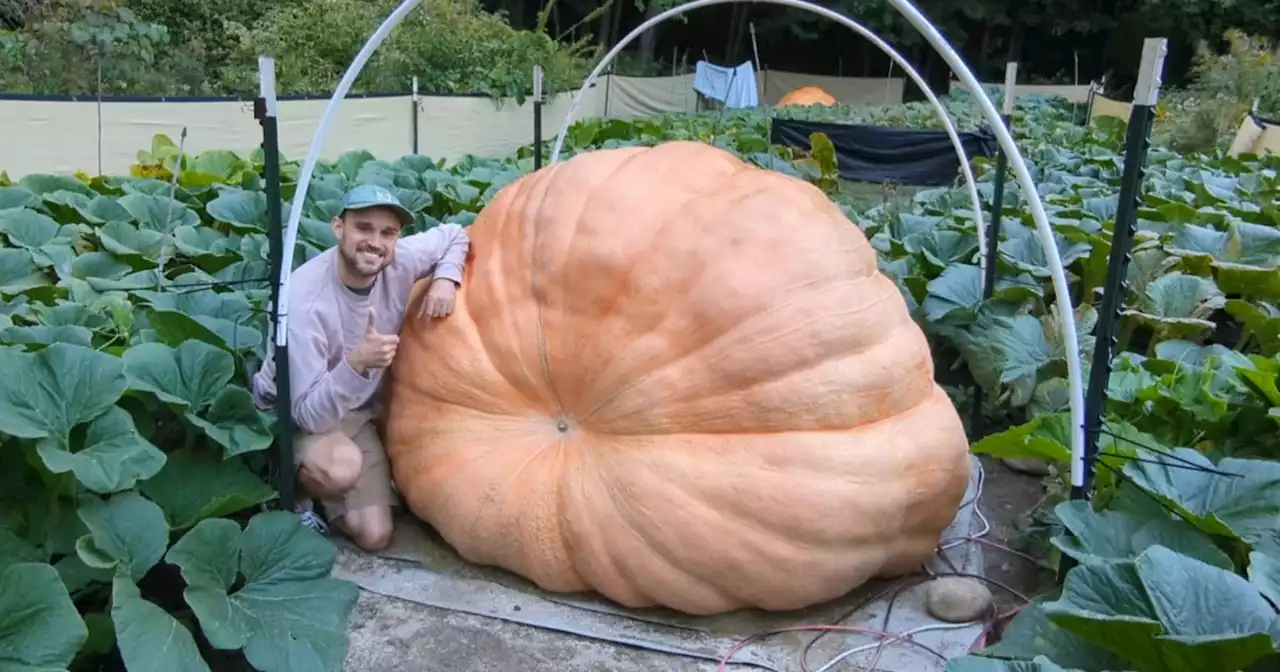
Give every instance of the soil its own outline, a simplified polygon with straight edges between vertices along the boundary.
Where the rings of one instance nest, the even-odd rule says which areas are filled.
[[[986,478],[978,506],[992,527],[985,540],[1028,553],[1040,560],[1039,566],[1018,555],[984,544],[985,576],[1030,597],[1055,583],[1055,572],[1033,551],[1024,546],[1027,519],[1045,493],[1042,478],[1013,471],[997,459],[981,456]],[[1002,588],[992,587],[1002,613],[1018,605],[1021,601]]]

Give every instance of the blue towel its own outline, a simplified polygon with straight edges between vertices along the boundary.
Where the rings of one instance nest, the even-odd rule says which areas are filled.
[[[735,108],[754,107],[758,105],[757,83],[753,65],[749,60],[734,68],[730,68],[714,65],[705,61],[697,61],[693,86],[696,91],[705,96],[723,102],[727,108]]]

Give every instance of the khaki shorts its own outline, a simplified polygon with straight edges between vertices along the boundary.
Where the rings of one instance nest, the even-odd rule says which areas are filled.
[[[325,440],[339,434],[349,439],[360,450],[362,457],[361,471],[355,486],[342,497],[337,499],[317,499],[323,506],[327,519],[334,520],[348,512],[374,506],[397,506],[399,502],[395,494],[385,449],[375,423],[376,411],[369,409],[352,411],[333,432],[317,435],[299,431],[294,446],[295,467],[301,464],[310,449]]]

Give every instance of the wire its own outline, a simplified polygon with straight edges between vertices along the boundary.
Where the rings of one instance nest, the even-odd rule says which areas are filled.
[[[910,637],[927,632],[968,628],[978,621],[960,623],[940,623],[921,626],[904,631],[896,637],[912,643],[916,643]],[[857,654],[873,649],[880,649],[892,639],[883,638],[877,643],[863,645],[844,651],[828,662],[813,672],[827,672],[846,659]],[[867,665],[867,669],[874,669],[879,657],[879,652],[876,657]]]
[[[1020,591],[998,580],[959,570],[946,555],[946,551],[970,542],[974,542],[1009,553],[1037,565],[1041,563],[1030,555],[984,538],[992,529],[990,522],[982,513],[979,506],[985,483],[985,468],[978,461],[973,495],[962,501],[959,511],[970,505],[982,528],[974,534],[948,538],[939,542],[935,551],[951,571],[935,572],[922,565],[923,573],[893,583],[857,603],[832,624],[797,626],[768,631],[746,638],[734,646],[721,660],[717,671],[726,670],[735,654],[751,644],[770,636],[787,632],[818,631],[818,635],[805,644],[798,657],[802,672],[829,672],[848,658],[875,649],[875,655],[864,669],[873,670],[881,657],[886,644],[903,642],[929,653],[945,662],[948,658],[938,651],[912,638],[922,633],[969,628],[981,623],[983,628],[969,648],[970,652],[982,645],[999,624],[1015,614],[1032,599]],[[981,581],[1001,589],[1023,603],[1017,607],[1001,615],[993,603],[990,615],[978,620],[961,623],[936,623],[917,627],[897,633],[889,631],[892,612],[897,599],[909,589],[945,577],[964,577]],[[810,649],[823,637],[830,632],[844,632],[876,637],[878,642],[859,645],[841,652],[815,670],[808,666]],[[891,592],[880,629],[841,625],[844,621]]]
[[[770,636],[791,632],[815,631],[830,632],[844,632],[868,635],[882,638],[892,641],[902,641],[917,647],[933,655],[945,662],[948,658],[936,650],[920,642],[908,638],[908,634],[896,634],[877,629],[855,626],[833,625],[802,625],[776,629],[754,635],[743,640],[733,647],[720,662],[716,672],[725,672],[734,654],[752,643]]]

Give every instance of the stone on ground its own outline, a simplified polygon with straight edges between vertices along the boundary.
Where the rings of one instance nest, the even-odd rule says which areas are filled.
[[[939,620],[951,623],[963,623],[977,620],[990,612],[994,602],[994,597],[988,587],[981,581],[967,577],[951,576],[932,580],[929,584],[926,593],[926,603],[929,613]]]

